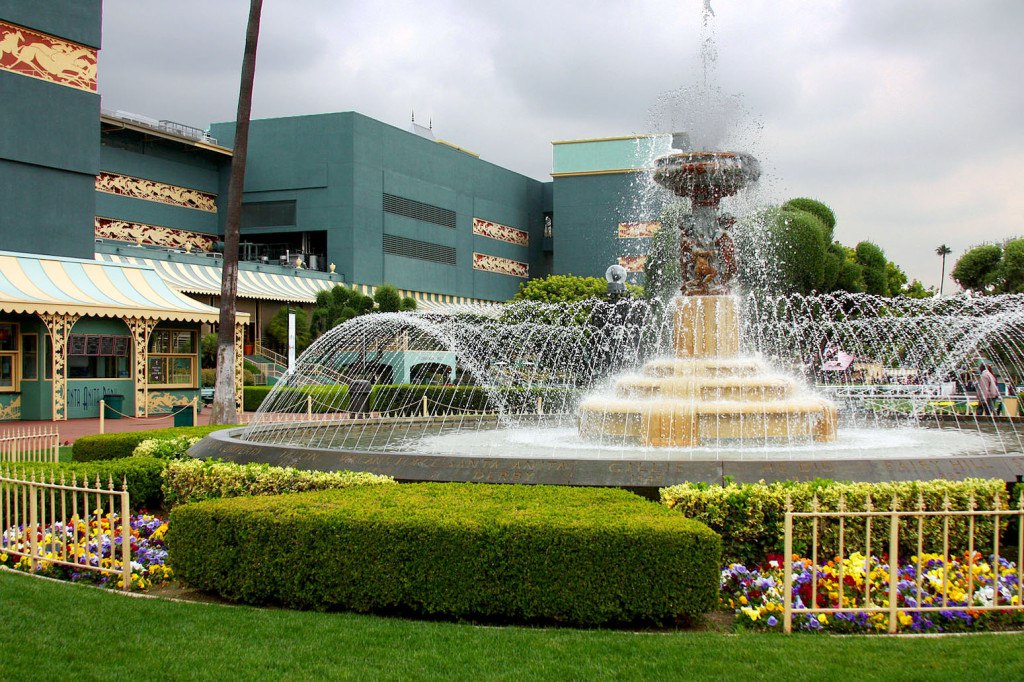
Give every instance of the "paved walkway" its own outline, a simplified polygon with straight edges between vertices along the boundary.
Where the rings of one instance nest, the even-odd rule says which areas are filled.
[[[44,421],[17,421],[0,423],[0,432],[10,429],[34,428],[41,427],[48,428],[56,425],[62,444],[71,444],[79,437],[100,433],[100,421],[97,417],[96,418],[72,419],[60,422]],[[174,427],[173,415],[164,415],[136,418],[104,419],[104,433],[114,433]],[[207,407],[198,413],[197,425],[208,425],[213,410]]]

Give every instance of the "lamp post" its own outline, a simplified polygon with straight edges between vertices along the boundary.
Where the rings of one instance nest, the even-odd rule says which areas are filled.
[[[607,286],[607,292],[610,300],[616,301],[625,294],[625,283],[627,272],[625,268],[618,264],[614,264],[607,268],[605,275]]]

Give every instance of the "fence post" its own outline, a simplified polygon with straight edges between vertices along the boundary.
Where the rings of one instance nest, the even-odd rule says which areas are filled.
[[[423,417],[429,417],[428,404],[428,400],[426,394],[422,398],[422,413]]]
[[[99,405],[99,433],[104,435],[105,421],[105,400],[100,398]]]
[[[307,394],[307,419],[312,421],[312,416],[313,410],[312,405],[313,399],[311,394]]]
[[[790,496],[787,492],[785,507],[784,536],[784,559],[783,563],[784,577],[784,604],[783,631],[790,634],[792,630],[792,608],[793,604],[792,587],[792,561],[793,527],[792,516],[793,510]]]
[[[540,396],[538,396],[536,401],[537,413],[538,415],[543,416],[544,412],[543,411],[543,398]]]
[[[131,532],[129,502],[129,495],[127,487],[126,476],[122,484],[122,490],[120,494],[121,507],[120,514],[120,521],[122,564],[122,571],[123,591],[131,591],[131,560],[130,556],[131,544]]]
[[[889,621],[888,630],[891,635],[897,631],[898,619],[898,611],[897,607],[898,595],[899,569],[898,549],[899,531],[898,500],[896,493],[894,493],[892,501],[889,546]]]
[[[192,411],[192,426],[198,426],[198,401],[199,399],[198,396],[193,398],[191,405]]]
[[[34,572],[38,571],[42,565],[39,560],[38,543],[38,491],[35,485],[36,477],[35,471],[33,471],[31,477],[31,482],[26,481],[26,486],[29,492],[29,519],[28,532],[30,543],[31,569]]]

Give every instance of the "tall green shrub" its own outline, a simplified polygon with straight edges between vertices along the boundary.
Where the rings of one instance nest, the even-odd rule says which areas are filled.
[[[978,509],[991,509],[998,498],[1005,508],[1005,483],[999,480],[968,479],[963,481],[938,480],[925,482],[841,483],[826,481],[712,485],[689,483],[661,489],[661,499],[663,504],[707,525],[723,537],[723,560],[751,565],[763,563],[768,555],[783,553],[785,506],[788,495],[795,511],[810,511],[815,494],[822,510],[837,510],[841,496],[850,510],[862,509],[869,494],[875,507],[889,509],[895,494],[900,509],[909,510],[918,509],[919,495],[928,510],[942,510],[947,494],[954,508],[967,509],[972,493]],[[845,525],[846,551],[864,551],[864,529],[862,521],[848,520]],[[821,523],[819,555],[829,556],[837,551],[838,523]],[[908,557],[917,550],[917,519],[902,521],[901,534],[901,554]],[[942,548],[942,522],[933,518],[925,521],[925,549]],[[801,521],[795,527],[794,552],[803,553],[810,551],[811,521]],[[950,542],[954,552],[967,550],[967,523],[958,521],[950,524]],[[876,521],[872,531],[872,551],[885,552],[888,546],[888,524]],[[992,537],[992,520],[978,517],[977,532],[979,538]]]

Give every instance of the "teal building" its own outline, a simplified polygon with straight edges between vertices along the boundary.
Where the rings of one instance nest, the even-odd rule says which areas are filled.
[[[0,102],[6,123],[0,138],[0,256],[17,265],[17,281],[0,275],[0,420],[75,418],[98,414],[97,396],[124,395],[124,411],[135,416],[169,410],[199,394],[198,337],[216,325],[234,122],[214,123],[205,129],[128,112],[102,109],[97,84],[97,54],[101,47],[101,0],[59,0],[42,3],[0,0]],[[554,142],[551,181],[537,180],[489,162],[415,124],[407,131],[351,111],[257,120],[251,122],[241,226],[237,343],[241,354],[259,352],[265,323],[284,306],[312,306],[318,292],[343,284],[368,294],[388,282],[427,311],[507,301],[529,279],[554,274],[599,276],[616,261],[639,275],[647,242],[657,226],[657,202],[636,202],[638,182],[655,157],[671,148],[668,134]]]

